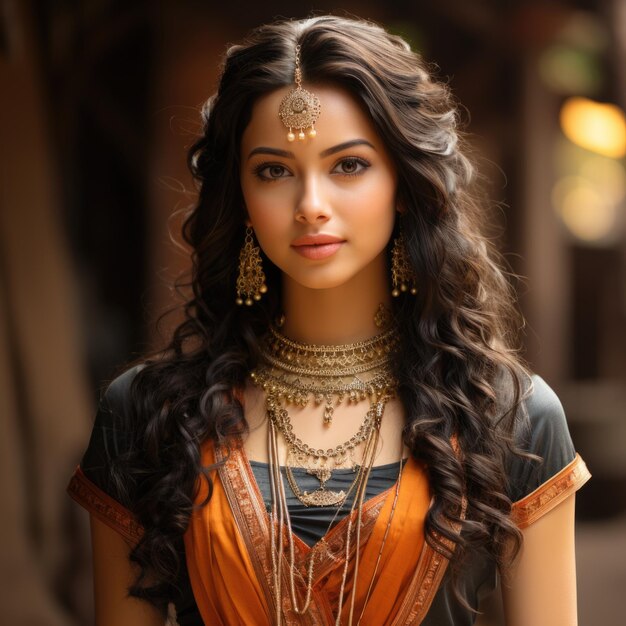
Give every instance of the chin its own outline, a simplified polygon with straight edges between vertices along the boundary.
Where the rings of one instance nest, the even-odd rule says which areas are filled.
[[[338,288],[350,282],[352,275],[347,275],[342,272],[340,273],[336,271],[330,272],[312,272],[307,275],[299,275],[289,274],[289,280],[296,286],[307,289],[319,291]]]

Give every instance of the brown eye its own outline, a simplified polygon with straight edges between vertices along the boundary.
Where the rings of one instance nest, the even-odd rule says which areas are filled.
[[[344,159],[338,163],[334,171],[340,174],[351,176],[363,174],[362,173],[371,165],[363,159],[354,157],[350,157]]]
[[[287,168],[279,164],[263,163],[253,169],[253,172],[256,177],[265,182],[270,182],[282,179],[289,175]]]
[[[268,168],[270,177],[274,178],[278,178],[282,176],[285,170],[285,168],[281,166],[277,165],[273,165]]]

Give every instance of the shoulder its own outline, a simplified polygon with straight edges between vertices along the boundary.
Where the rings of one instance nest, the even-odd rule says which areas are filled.
[[[530,384],[525,394],[521,413],[522,417],[518,424],[516,444],[536,454],[546,453],[545,446],[564,439],[569,441],[569,433],[566,416],[562,403],[555,392],[542,377],[533,373],[530,379]]]
[[[89,480],[117,500],[123,500],[122,495],[116,487],[112,478],[114,467],[119,460],[124,458],[133,448],[135,436],[131,407],[131,388],[137,374],[144,366],[138,365],[128,369],[118,376],[104,389],[99,401],[88,446],[80,463],[82,471]]]
[[[517,448],[535,458],[521,457],[513,453],[510,458],[509,469],[510,497],[512,501],[519,500],[555,475],[575,459],[575,449],[571,438],[563,405],[555,392],[541,376],[533,374],[524,397],[514,436],[514,442]]]
[[[101,397],[100,404],[112,411],[119,413],[126,413],[131,400],[131,390],[132,384],[138,374],[145,366],[145,364],[137,364],[125,370],[115,378],[105,387]]]
[[[555,425],[563,425],[566,421],[565,413],[561,401],[555,392],[542,377],[537,374],[531,374],[531,385],[527,396],[524,401],[530,422],[536,426]]]

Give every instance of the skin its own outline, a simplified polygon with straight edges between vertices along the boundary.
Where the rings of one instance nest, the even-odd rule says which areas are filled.
[[[316,125],[317,137],[288,143],[286,129],[277,114],[281,100],[292,87],[277,90],[259,99],[254,107],[251,120],[243,135],[241,154],[241,184],[249,221],[264,252],[283,273],[284,310],[286,318],[284,332],[294,339],[308,343],[336,344],[368,338],[378,333],[372,318],[380,302],[389,304],[390,298],[385,252],[395,222],[397,175],[393,163],[368,116],[347,91],[335,87],[322,85],[304,85],[320,98],[322,112]],[[290,244],[299,237],[317,233],[331,234],[344,240],[337,253],[320,261],[303,258]],[[268,155],[264,148],[291,152],[290,156]],[[364,142],[335,151],[338,145],[357,141]]]
[[[571,494],[568,498],[523,531],[523,543],[521,552],[511,572],[504,575],[503,598],[507,626],[577,626],[577,615],[575,544],[575,495]]]
[[[94,579],[95,626],[164,626],[164,620],[155,608],[145,602],[127,596],[127,589],[137,575],[128,558],[130,547],[121,535],[92,515],[90,515]]]
[[[277,114],[280,101],[290,88],[279,89],[259,99],[241,141],[241,184],[249,221],[265,254],[282,271],[286,336],[307,343],[341,344],[366,339],[380,332],[372,319],[380,303],[390,306],[390,285],[385,253],[396,217],[397,176],[393,163],[369,118],[347,91],[328,85],[304,85],[320,98],[322,109],[315,138],[288,143],[286,130]],[[576,587],[574,545],[574,494],[524,531],[524,545],[514,567],[504,576],[503,593],[507,626],[576,626]],[[91,520],[97,626],[161,626],[164,620],[148,604],[126,596],[126,589],[136,574],[127,558],[130,548],[122,537],[92,516]],[[360,404],[337,407],[331,429],[323,426],[319,408],[289,409],[295,433],[312,447],[331,448],[353,435],[364,416]],[[245,390],[244,405],[250,432],[244,443],[248,458],[267,463],[267,426],[263,393],[251,385]],[[410,453],[399,440],[405,417],[403,406],[396,400],[388,402],[381,428],[381,441],[375,463],[379,465],[393,462]],[[336,253],[324,259],[308,259],[297,253],[291,245],[296,238],[317,232],[337,236],[343,242]],[[356,140],[367,141],[334,151],[337,146]],[[291,154],[267,154],[267,149],[287,151]],[[278,455],[284,460],[286,451],[281,440]]]
[[[279,89],[259,99],[253,108],[251,120],[242,137],[241,152],[241,184],[249,222],[263,251],[282,272],[285,324],[282,330],[287,336],[306,343],[325,344],[347,343],[368,338],[380,332],[374,323],[374,315],[380,303],[390,306],[390,290],[386,253],[396,217],[397,174],[391,158],[368,116],[349,92],[331,85],[304,85],[320,99],[322,112],[316,125],[317,137],[288,143],[286,129],[277,114],[280,102],[292,87]],[[317,448],[334,447],[353,436],[363,419],[363,406],[345,404],[336,409],[332,428],[324,427],[319,407],[289,408],[297,436]],[[249,458],[267,463],[266,419],[262,392],[250,385],[246,391],[246,415],[251,431],[245,445]],[[381,433],[383,442],[375,459],[378,465],[399,460],[402,449],[398,434],[404,425],[404,410],[397,400],[387,405]],[[292,245],[299,237],[318,233],[332,235],[342,239],[340,250],[325,259],[311,259],[302,257]],[[284,461],[286,450],[282,439],[279,443],[279,455]]]

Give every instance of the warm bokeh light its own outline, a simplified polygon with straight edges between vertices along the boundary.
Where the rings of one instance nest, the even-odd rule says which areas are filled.
[[[579,169],[581,176],[595,184],[596,188],[600,189],[606,198],[616,204],[621,203],[626,197],[626,171],[622,163],[616,160],[599,156],[591,156],[582,161]]]
[[[619,107],[613,104],[595,102],[589,99],[580,97],[574,97],[567,100],[562,107],[560,117],[561,127],[566,137],[579,146],[605,156],[616,158],[620,158],[626,155],[626,121],[624,113]]]
[[[590,243],[603,243],[614,240],[617,234],[618,206],[614,200],[603,193],[602,189],[592,182],[580,176],[569,176],[559,180],[553,188],[552,201],[563,222],[572,235],[581,240]]]

